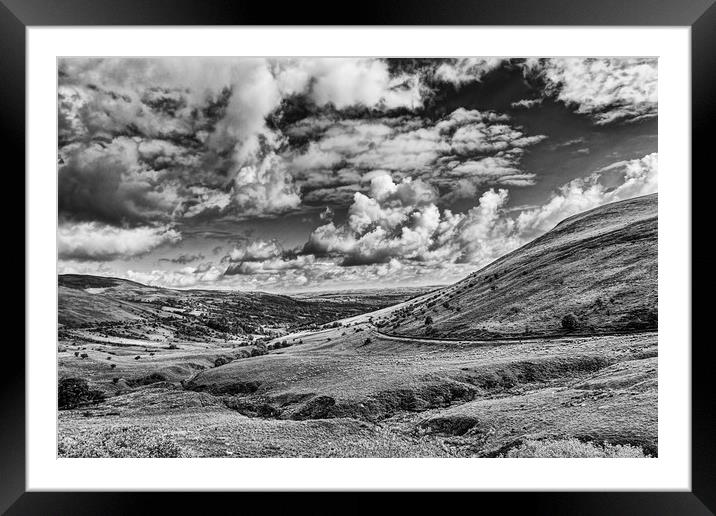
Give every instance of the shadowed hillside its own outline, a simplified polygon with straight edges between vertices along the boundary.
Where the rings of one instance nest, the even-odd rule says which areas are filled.
[[[454,285],[404,304],[381,322],[385,333],[393,335],[450,338],[471,338],[569,333],[605,333],[657,329],[657,194],[606,205],[577,215],[564,220],[548,233],[496,261]]]

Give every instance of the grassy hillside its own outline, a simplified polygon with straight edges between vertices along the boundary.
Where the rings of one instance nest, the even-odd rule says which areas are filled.
[[[549,232],[453,285],[405,304],[380,320],[386,334],[407,336],[435,336],[445,338],[470,338],[571,333],[607,333],[657,329],[657,194],[602,206],[566,219]],[[570,314],[570,321],[562,322]]]

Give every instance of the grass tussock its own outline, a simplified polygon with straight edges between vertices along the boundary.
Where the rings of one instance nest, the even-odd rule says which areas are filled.
[[[647,458],[651,457],[644,452],[641,447],[629,445],[613,445],[605,442],[601,445],[590,442],[583,442],[574,438],[555,440],[527,440],[521,445],[508,451],[503,457],[510,458]]]
[[[173,458],[182,457],[182,450],[178,445],[164,435],[158,435],[147,428],[139,427],[117,427],[94,432],[84,432],[70,436],[60,435],[58,439],[58,457],[87,458]]]

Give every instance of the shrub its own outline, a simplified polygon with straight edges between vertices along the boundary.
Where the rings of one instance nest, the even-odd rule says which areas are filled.
[[[508,458],[623,458],[645,458],[650,456],[644,452],[641,447],[629,445],[613,445],[605,442],[601,445],[591,442],[582,442],[574,438],[549,440],[527,440],[521,445],[508,451],[504,456]]]
[[[136,458],[174,458],[182,456],[182,449],[161,431],[142,427],[120,427],[95,431],[82,432],[78,435],[60,435],[58,441],[58,456],[63,457],[94,458],[102,457],[125,458],[131,457]]]
[[[74,354],[75,357],[79,357],[79,353],[80,355],[79,351],[75,351]]]
[[[82,353],[81,355],[80,353],[80,358],[83,359],[88,358],[88,354],[86,353]]]
[[[71,409],[85,404],[98,403],[105,400],[104,395],[101,391],[90,389],[86,380],[78,378],[63,378],[58,383],[58,409]]]
[[[170,344],[167,349],[173,350],[178,349],[178,346],[174,344]]]
[[[110,365],[111,369],[112,369],[116,368],[116,364],[112,364]]]
[[[251,351],[251,357],[262,356],[260,355],[265,355],[269,352],[265,344],[261,343],[258,343]]]
[[[364,342],[365,345],[367,345],[371,343],[371,339],[369,338],[367,338]]]
[[[214,361],[214,366],[217,367],[224,365],[230,362],[232,360],[227,359],[226,357],[220,356]]]
[[[425,325],[431,325],[433,322],[433,320],[431,316],[427,316],[425,319]]]
[[[576,329],[579,325],[579,321],[577,317],[573,314],[569,313],[562,318],[561,323],[562,328],[569,331]]]

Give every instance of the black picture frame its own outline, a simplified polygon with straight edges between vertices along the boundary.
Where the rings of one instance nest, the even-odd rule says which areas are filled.
[[[716,0],[508,0],[397,0],[387,1],[363,0],[355,10],[343,9],[335,2],[288,3],[278,8],[266,3],[223,0],[0,0],[0,127],[5,157],[10,157],[16,172],[25,168],[25,31],[28,26],[141,25],[457,25],[686,26],[691,27],[692,103],[692,169],[702,171],[702,176],[711,172],[710,126],[716,115]],[[512,509],[524,504],[532,513],[567,514],[713,514],[716,510],[716,437],[709,339],[698,341],[692,325],[692,343],[670,343],[692,347],[692,491],[686,492],[595,492],[473,493],[482,501],[491,501]],[[242,496],[242,507],[248,507],[247,494],[131,493],[107,493],[25,492],[25,355],[17,340],[4,342],[12,368],[4,366],[0,396],[0,511],[10,514],[122,514],[149,512],[154,503],[161,503],[162,512],[206,510],[206,497],[211,496],[211,506],[218,507],[231,497]],[[693,189],[692,206],[708,206],[704,187]],[[24,182],[15,171],[18,188],[25,192]],[[709,308],[694,303],[694,315]],[[700,218],[692,209],[694,223]],[[17,256],[11,260],[17,269]],[[668,171],[687,174],[691,171]],[[697,322],[705,319],[691,316]]]

